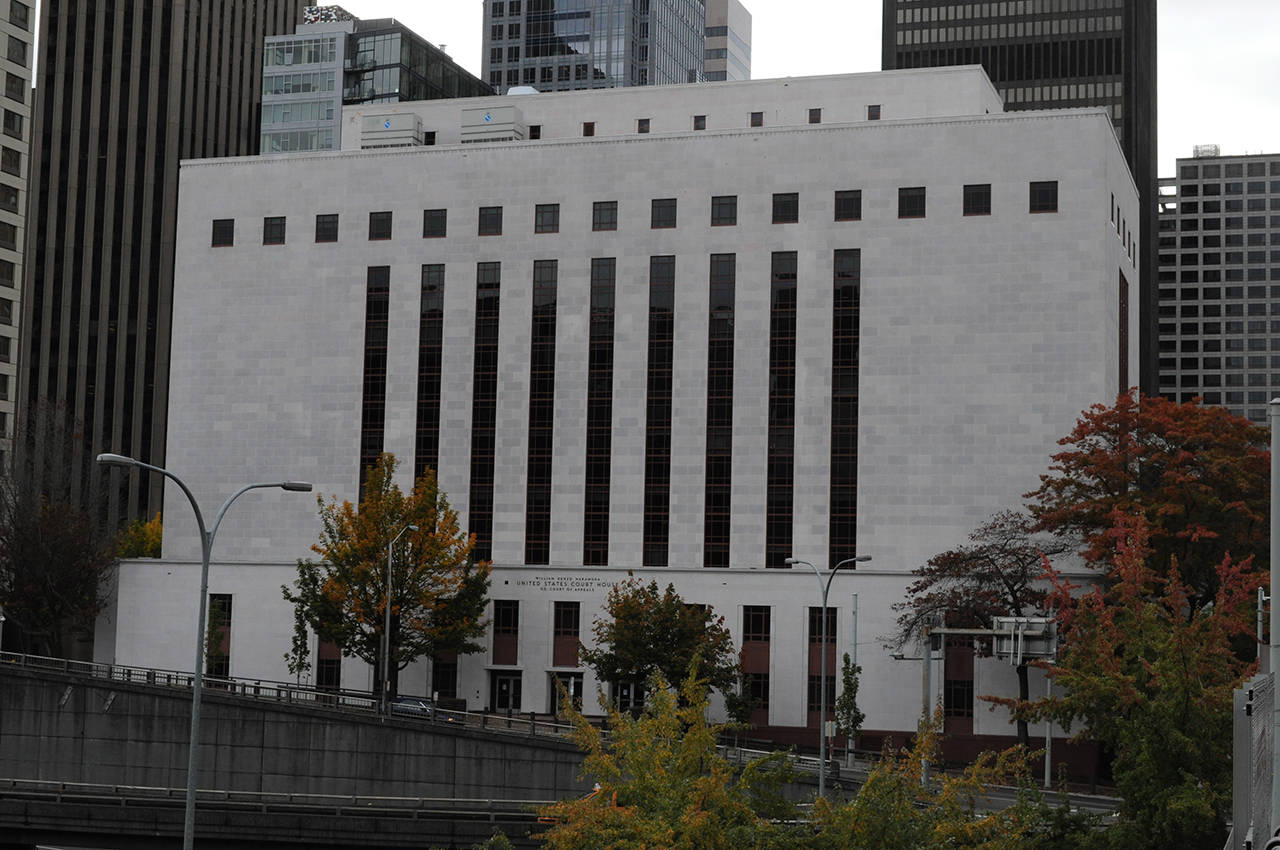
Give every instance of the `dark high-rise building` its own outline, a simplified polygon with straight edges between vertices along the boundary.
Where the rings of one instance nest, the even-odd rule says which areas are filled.
[[[982,65],[1010,110],[1102,106],[1108,110],[1143,204],[1139,236],[1140,385],[1146,393],[1157,393],[1156,253],[1155,248],[1157,208],[1156,0],[1002,0],[998,3],[969,0],[884,0],[882,62],[884,70],[957,65]]]
[[[1267,403],[1280,394],[1280,153],[1221,156],[1216,145],[1196,146],[1194,157],[1177,159],[1176,176],[1161,180],[1162,190],[1158,240],[1159,356],[1159,393],[1172,401],[1186,402],[1200,396],[1205,404],[1222,405],[1258,424],[1267,422]]]
[[[37,466],[60,465],[93,487],[104,474],[93,461],[97,452],[114,451],[156,464],[164,463],[178,166],[181,159],[253,154],[258,150],[264,38],[292,30],[302,11],[302,0],[45,0],[40,11],[38,64],[30,177],[31,192],[20,366],[20,401],[30,437],[27,448]],[[109,521],[148,515],[160,509],[161,476],[117,475],[118,488],[110,491],[106,510]],[[65,446],[45,443],[38,435],[57,431],[40,425],[45,416],[57,417],[82,437]]]
[[[501,94],[515,86],[531,86],[542,92],[695,82],[703,79],[706,10],[704,0],[664,0],[660,3],[647,0],[489,0],[485,5],[482,63],[482,77]]]

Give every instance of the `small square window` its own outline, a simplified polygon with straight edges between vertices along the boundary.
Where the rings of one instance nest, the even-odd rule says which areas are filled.
[[[798,223],[798,193],[775,193],[773,197],[772,222],[776,224],[781,223]]]
[[[1030,182],[1030,200],[1029,211],[1033,213],[1058,212],[1058,181],[1053,181]]]
[[[286,218],[282,216],[276,216],[274,217],[265,217],[263,223],[263,245],[285,245]]]
[[[317,214],[315,221],[315,242],[338,242],[338,236],[339,214]]]
[[[677,223],[677,199],[672,198],[653,199],[651,209],[651,229],[675,228]]]
[[[693,118],[693,130],[697,131],[706,130],[706,115],[695,115]]]
[[[817,124],[821,123],[822,117],[822,112],[821,108],[810,108],[808,111],[808,123],[813,124]]]
[[[978,215],[991,215],[991,184],[970,184],[963,187],[963,214],[967,216]]]
[[[535,233],[559,233],[559,204],[538,204],[535,208]]]
[[[583,122],[582,127],[582,135],[585,137],[590,137],[595,135],[595,122]]]
[[[20,176],[21,172],[21,155],[20,151],[6,147],[0,147],[0,171],[11,174]]]
[[[898,189],[898,218],[924,218],[926,214],[926,187],[907,187]]]
[[[478,235],[501,235],[502,229],[503,208],[498,206],[480,207],[478,215]]]
[[[447,234],[447,209],[424,209],[423,214],[423,238],[444,238]]]
[[[617,201],[598,201],[593,203],[592,231],[615,231],[617,227]]]
[[[212,221],[212,239],[211,243],[212,247],[229,247],[234,245],[234,219],[216,219]]]
[[[881,105],[877,104],[867,105],[867,120],[880,120],[881,116]]]
[[[388,211],[381,211],[369,213],[369,240],[389,240],[392,236],[392,212]]]
[[[637,128],[636,132],[640,134],[646,134],[650,132],[650,126],[651,118],[641,118],[637,120]]]
[[[711,208],[711,226],[717,226],[737,225],[737,196],[713,196]]]
[[[539,140],[542,136],[542,129],[541,125],[535,125],[528,125],[528,140]],[[550,68],[544,68],[545,71],[550,71]],[[549,78],[546,82],[550,82]]]
[[[750,113],[749,125],[752,127],[762,127],[764,122],[764,113],[760,111]]]
[[[834,221],[849,221],[860,220],[862,216],[861,190],[837,190],[835,194],[835,210]]]

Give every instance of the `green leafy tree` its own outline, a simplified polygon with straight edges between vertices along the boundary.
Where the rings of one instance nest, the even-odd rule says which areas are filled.
[[[9,649],[57,657],[79,656],[91,640],[97,618],[109,599],[116,573],[115,532],[100,518],[94,496],[99,491],[89,485],[85,468],[67,461],[85,441],[82,433],[62,408],[42,404],[28,414],[30,430],[15,436],[13,463],[0,479],[0,605],[5,615],[4,640]],[[48,449],[42,456],[29,450],[37,443]]]
[[[644,683],[656,672],[666,681],[680,681],[696,657],[706,680],[712,688],[727,693],[737,684],[739,663],[731,636],[722,617],[714,614],[710,607],[686,604],[670,584],[662,591],[655,580],[645,584],[637,580],[629,580],[612,586],[607,597],[604,617],[593,622],[595,647],[580,646],[579,656],[583,663],[591,668],[599,681],[612,683],[627,682]]]
[[[837,730],[848,738],[848,746],[852,751],[854,740],[861,730],[866,714],[860,709],[857,699],[861,667],[853,663],[849,654],[844,652],[842,660],[841,677],[841,692],[835,701],[834,712]]]
[[[1254,585],[1248,565],[1225,558],[1214,567],[1216,592],[1211,604],[1198,604],[1184,584],[1176,562],[1167,574],[1149,566],[1148,527],[1142,517],[1116,516],[1110,586],[1083,593],[1050,568],[1053,589],[1050,601],[1059,615],[1063,645],[1060,660],[1047,672],[1060,687],[1060,695],[1017,708],[1030,718],[1051,718],[1065,727],[1081,726],[1077,737],[1101,742],[1114,754],[1113,775],[1124,802],[1119,823],[1108,833],[1112,847],[1139,850],[1171,847],[1218,850],[1224,842],[1231,801],[1232,692],[1254,668],[1233,650],[1233,640],[1251,631],[1251,601]]]
[[[1028,507],[1039,528],[1073,541],[1083,541],[1085,560],[1105,567],[1113,561],[1119,541],[1112,520],[1113,513],[1143,517],[1147,527],[1150,569],[1163,576],[1177,563],[1183,584],[1197,608],[1215,597],[1218,577],[1214,567],[1229,555],[1239,563],[1252,556],[1255,570],[1268,570],[1269,462],[1269,429],[1254,425],[1220,407],[1123,394],[1111,406],[1096,405],[1083,413],[1072,432],[1058,442],[1065,448],[1055,456],[1038,489],[1028,495]]]
[[[124,529],[118,536],[116,550],[119,558],[161,558],[162,538],[162,527],[161,514],[157,513],[150,521],[136,520]]]
[[[969,535],[970,543],[936,555],[911,573],[917,578],[909,587],[906,601],[893,605],[900,615],[891,643],[898,648],[919,637],[925,624],[940,623],[959,628],[990,628],[996,616],[1044,616],[1046,593],[1042,582],[1044,557],[1068,551],[1072,546],[1047,534],[1035,535],[1032,521],[1024,512],[1004,511],[997,513]],[[1020,701],[1029,700],[1028,663],[1016,665]],[[1030,746],[1026,720],[1017,720],[1019,745]]]
[[[367,474],[364,498],[358,510],[349,502],[318,500],[322,529],[319,542],[312,547],[322,560],[299,561],[294,587],[282,586],[282,593],[316,635],[341,647],[344,654],[360,658],[374,667],[376,688],[380,688],[381,650],[384,628],[389,544],[408,525],[418,528],[404,534],[394,548],[391,567],[390,691],[395,695],[398,671],[420,657],[448,652],[470,653],[482,648],[475,640],[484,634],[483,614],[489,583],[489,564],[472,561],[474,539],[460,530],[457,518],[429,469],[405,495],[392,480],[397,465],[394,456],[385,453]],[[288,658],[292,671],[299,674],[306,663],[306,641],[296,637]]]

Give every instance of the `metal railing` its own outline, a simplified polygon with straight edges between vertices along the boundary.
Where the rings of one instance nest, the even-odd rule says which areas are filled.
[[[315,707],[369,715],[378,714],[378,700],[368,691],[319,688],[305,684],[269,680],[211,676],[206,674],[203,681],[206,691],[270,702]],[[0,654],[0,663],[9,663],[27,669],[49,671],[131,684],[191,690],[193,676],[191,672],[80,661],[4,652]],[[490,730],[561,738],[569,737],[573,727],[553,716],[513,712],[477,712],[441,708],[437,706],[432,716],[396,712],[392,714],[397,721],[456,724]]]
[[[199,789],[197,793],[202,808],[219,808],[270,813],[307,811],[330,814],[367,816],[384,812],[415,818],[440,817],[495,820],[499,816],[534,819],[538,810],[554,802],[550,800],[513,800],[482,798],[397,797],[279,792],[258,792]],[[184,802],[185,788],[174,788],[18,779],[0,779],[0,796],[11,798],[29,797],[62,802],[108,801],[116,805],[147,804],[163,806],[180,806]]]

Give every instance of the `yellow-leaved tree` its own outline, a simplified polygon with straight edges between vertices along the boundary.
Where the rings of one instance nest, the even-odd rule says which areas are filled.
[[[392,480],[398,461],[387,452],[368,470],[364,498],[358,508],[346,501],[318,499],[322,528],[319,541],[311,548],[321,559],[298,561],[298,576],[292,587],[282,586],[284,597],[295,606],[298,628],[291,652],[286,655],[293,673],[308,667],[307,626],[322,640],[337,644],[346,656],[359,658],[374,666],[376,693],[381,690],[382,648],[390,565],[390,694],[395,696],[398,672],[417,658],[449,652],[468,653],[481,649],[476,639],[484,634],[483,614],[489,583],[489,563],[473,561],[474,538],[461,530],[457,518],[429,468],[406,495]],[[389,544],[404,530],[394,548]]]

